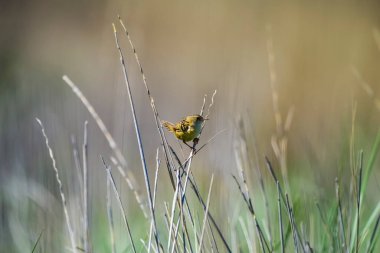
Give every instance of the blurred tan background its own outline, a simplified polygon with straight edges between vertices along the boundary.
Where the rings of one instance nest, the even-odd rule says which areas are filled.
[[[210,171],[220,171],[228,176],[234,171],[234,158],[231,154],[235,122],[240,115],[251,120],[254,127],[251,131],[257,136],[260,157],[266,155],[273,157],[270,141],[275,128],[268,64],[267,40],[272,38],[280,111],[284,117],[292,105],[296,109],[289,136],[289,164],[289,170],[311,169],[318,182],[337,175],[339,169],[347,169],[348,146],[351,130],[351,118],[353,107],[357,103],[356,147],[369,151],[380,125],[380,112],[360,85],[351,68],[355,67],[373,90],[376,97],[380,97],[380,36],[376,37],[380,27],[379,1],[330,1],[149,1],[4,1],[0,3],[0,155],[1,161],[0,170],[2,191],[15,197],[11,190],[18,186],[28,191],[28,184],[40,184],[52,191],[57,190],[39,127],[33,118],[39,117],[44,123],[66,184],[70,180],[72,164],[70,136],[75,135],[81,144],[84,120],[89,120],[89,154],[92,185],[103,187],[103,170],[98,155],[106,156],[111,153],[102,134],[82,104],[61,79],[65,73],[76,83],[96,109],[117,141],[137,175],[142,176],[127,96],[110,23],[116,22],[118,13],[124,19],[136,48],[161,117],[173,122],[186,115],[199,112],[205,94],[210,95],[217,88],[215,106],[203,137],[204,141],[223,128],[228,130],[199,155],[195,165]],[[155,150],[160,145],[151,110],[135,60],[125,36],[120,33],[122,47],[125,55],[149,162],[154,165]],[[2,214],[4,225],[6,216],[4,206]],[[267,25],[271,25],[271,33],[267,33]],[[379,185],[372,190],[380,191]]]
[[[284,117],[291,105],[295,106],[295,115],[290,138],[296,145],[307,145],[330,152],[339,147],[338,142],[347,137],[342,129],[350,130],[353,103],[358,102],[358,122],[365,128],[363,132],[371,139],[378,127],[379,115],[366,93],[361,89],[350,68],[355,66],[374,91],[378,90],[380,78],[380,52],[373,35],[380,19],[376,3],[344,3],[287,1],[283,4],[240,1],[197,1],[189,3],[170,1],[50,2],[41,1],[25,2],[18,1],[1,4],[1,46],[2,156],[8,165],[0,171],[14,171],[15,163],[28,164],[33,171],[36,153],[40,154],[41,148],[33,148],[41,139],[33,117],[41,117],[59,153],[59,145],[67,145],[70,134],[81,135],[83,121],[90,118],[85,109],[60,78],[64,73],[70,76],[93,104],[121,145],[133,146],[134,139],[129,107],[110,23],[117,21],[117,13],[125,20],[138,52],[162,118],[175,121],[187,114],[198,112],[205,92],[210,95],[217,88],[216,105],[208,129],[209,136],[221,129],[231,125],[238,115],[246,111],[252,116],[263,154],[270,151],[270,137],[274,129],[274,122],[268,64],[266,25],[271,24],[280,110]],[[122,36],[121,42],[126,54],[129,73],[146,142],[157,141],[151,148],[154,152],[158,142],[149,105],[134,58],[126,39]],[[91,135],[94,149],[104,142],[94,123],[90,120]],[[218,147],[231,143],[224,138],[217,141]],[[131,157],[135,157],[136,150],[127,150]]]

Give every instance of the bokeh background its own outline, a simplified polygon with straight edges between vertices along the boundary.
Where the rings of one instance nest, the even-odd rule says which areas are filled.
[[[259,157],[274,157],[270,140],[276,129],[273,110],[270,70],[268,63],[268,40],[273,42],[274,69],[277,79],[275,87],[279,95],[279,109],[284,118],[290,109],[294,107],[294,116],[288,136],[288,172],[303,175],[315,182],[322,196],[325,191],[333,191],[333,178],[349,172],[349,144],[351,135],[353,111],[356,107],[355,148],[364,150],[365,159],[380,126],[380,106],[375,104],[380,95],[380,3],[376,1],[240,1],[134,1],[41,1],[1,1],[0,6],[0,202],[0,251],[19,252],[29,249],[42,229],[46,235],[42,245],[47,253],[57,249],[59,231],[64,231],[56,183],[42,135],[34,117],[40,118],[44,124],[58,163],[68,195],[76,190],[71,185],[75,178],[70,138],[75,135],[80,146],[83,136],[84,120],[89,120],[89,155],[91,206],[93,217],[99,212],[106,212],[96,204],[104,200],[105,174],[99,156],[107,156],[111,154],[105,139],[83,105],[62,80],[62,75],[66,74],[76,83],[96,109],[119,144],[137,178],[142,176],[130,110],[111,25],[114,21],[121,33],[117,18],[118,13],[125,22],[136,48],[161,118],[174,122],[187,114],[199,113],[204,94],[211,95],[216,88],[215,103],[203,137],[205,141],[223,128],[228,130],[215,139],[195,160],[195,170],[206,177],[212,172],[230,180],[230,174],[236,172],[232,144],[236,136],[236,122],[240,117],[251,121],[251,133],[256,135]],[[120,33],[121,43],[125,56],[148,160],[152,168],[155,161],[156,149],[160,144],[149,102],[144,89],[140,73],[126,38]],[[380,194],[378,160],[368,195],[371,202],[376,202]],[[374,96],[370,97],[363,87],[371,87]],[[121,186],[125,197],[130,196],[126,186]],[[94,220],[94,227],[105,220]],[[177,142],[170,137],[170,141],[179,149]]]

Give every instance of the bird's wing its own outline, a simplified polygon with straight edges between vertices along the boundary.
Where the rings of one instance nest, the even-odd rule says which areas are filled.
[[[162,121],[162,125],[167,128],[170,132],[175,132],[177,130],[176,126],[172,123],[167,121]]]
[[[184,132],[187,132],[189,129],[190,125],[188,121],[184,120],[182,120],[179,125],[180,125],[180,129]]]

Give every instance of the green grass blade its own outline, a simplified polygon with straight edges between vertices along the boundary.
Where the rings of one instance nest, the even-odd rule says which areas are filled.
[[[32,253],[34,253],[37,246],[42,236],[44,230],[42,230],[39,235],[37,239],[31,252]]]
[[[367,188],[368,181],[374,166],[373,166],[376,160],[380,146],[380,129],[379,129],[371,151],[365,171],[365,172],[361,187],[360,201],[363,201],[363,198],[365,195]],[[352,252],[355,244],[356,236],[355,232],[352,232],[352,234],[350,244],[350,252]],[[356,221],[357,219],[358,214],[357,211],[353,220],[352,230],[350,231],[356,231],[357,225]]]
[[[372,225],[377,219],[380,214],[380,203],[378,203],[371,215],[367,221],[362,231],[362,234],[366,236],[367,235],[369,235],[370,230],[369,230]]]

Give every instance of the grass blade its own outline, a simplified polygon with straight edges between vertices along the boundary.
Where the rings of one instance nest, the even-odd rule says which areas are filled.
[[[102,159],[103,163],[107,173],[107,180],[109,180],[114,191],[115,196],[122,214],[123,220],[126,226],[127,230],[132,246],[133,252],[136,253],[137,253],[136,250],[133,238],[131,232],[130,226],[126,215],[126,211],[122,204],[120,196],[118,191],[113,177],[111,171],[110,167],[106,164],[103,158]]]
[[[31,252],[31,253],[35,253],[34,252],[41,238],[44,231],[45,230],[42,230],[39,235],[37,239]]]

